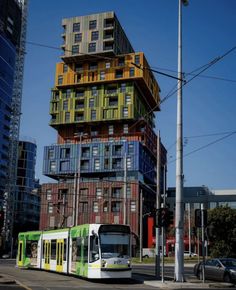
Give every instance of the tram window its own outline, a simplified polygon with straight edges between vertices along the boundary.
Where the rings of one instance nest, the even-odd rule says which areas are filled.
[[[56,240],[51,240],[51,259],[57,260],[56,259]]]
[[[89,258],[89,262],[93,262],[98,260],[99,259],[99,255],[98,240],[98,236],[94,235],[92,236],[90,236],[90,247]]]
[[[84,252],[83,250],[84,254],[84,263],[88,263],[88,237],[85,237],[84,240],[84,248],[83,246],[84,250],[83,248]]]
[[[79,236],[76,240],[77,251],[76,252],[76,261],[80,261],[81,259],[81,243],[82,245],[81,241],[82,243],[82,238],[80,237]]]
[[[63,260],[66,261],[66,257],[67,257],[66,253],[67,247],[67,241],[68,240],[64,239],[64,247]]]
[[[45,250],[46,245],[46,241],[44,239],[43,244],[43,258],[45,258],[45,252],[46,248]]]
[[[72,238],[72,262],[75,262],[76,261],[77,251],[76,238]]]
[[[36,240],[27,240],[26,243],[26,257],[31,258],[36,258],[37,256],[37,249],[38,241]]]

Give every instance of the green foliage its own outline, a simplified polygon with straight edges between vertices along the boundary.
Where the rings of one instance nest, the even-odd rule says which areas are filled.
[[[231,208],[228,206],[221,206],[208,211],[208,232],[210,244],[210,253],[212,257],[236,257],[236,210]]]

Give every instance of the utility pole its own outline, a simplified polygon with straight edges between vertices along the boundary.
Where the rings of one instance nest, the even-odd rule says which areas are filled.
[[[125,147],[124,160],[124,184],[123,201],[123,224],[125,225],[127,222],[126,216],[126,212],[127,208],[126,210],[127,194],[127,160],[126,149]]]
[[[156,210],[160,209],[161,208],[160,199],[160,169],[161,165],[160,147],[160,131],[158,131],[157,142],[157,178],[156,176],[157,181],[156,192]],[[159,227],[157,228],[156,226],[156,250],[155,269],[155,275],[159,280],[160,278],[160,229]],[[157,212],[156,213],[157,215]]]
[[[174,278],[176,282],[184,282],[184,255],[183,232],[184,205],[183,200],[183,141],[182,108],[182,4],[187,5],[189,1],[185,0],[179,0],[178,15],[178,77],[179,79],[178,83],[177,106],[177,134],[176,157],[176,200],[175,223],[176,234],[175,237],[175,273]]]
[[[191,206],[189,202],[188,205],[188,228],[189,244],[189,256],[191,256]]]
[[[142,259],[143,245],[143,193],[141,188],[140,195],[140,262],[142,262],[143,258]]]

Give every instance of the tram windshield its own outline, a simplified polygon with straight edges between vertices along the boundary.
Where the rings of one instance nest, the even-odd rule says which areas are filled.
[[[115,257],[124,258],[130,258],[130,238],[129,234],[125,233],[106,232],[108,233],[101,233],[100,236],[101,253],[101,257],[104,259],[115,258]]]

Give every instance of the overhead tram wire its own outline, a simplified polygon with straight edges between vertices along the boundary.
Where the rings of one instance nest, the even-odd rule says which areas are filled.
[[[222,55],[215,58],[213,60],[206,64],[192,71],[191,73],[193,73],[196,71],[201,70],[191,78],[185,82],[184,81],[179,89],[178,88],[173,91],[173,90],[174,89],[170,90],[174,92],[169,93],[155,106],[148,112],[143,116],[144,118],[150,114],[154,112],[155,109],[159,107],[159,105],[163,103],[175,94],[180,89],[184,86],[186,85],[200,75],[205,71],[231,53],[236,49],[236,46],[233,47],[227,51]],[[140,67],[141,70],[147,69],[151,71],[153,70],[150,68],[145,67],[143,68]],[[138,125],[139,120],[137,120],[130,128],[134,127],[137,123]],[[174,85],[177,86],[177,85],[178,84]],[[188,75],[187,73],[186,75]]]

